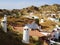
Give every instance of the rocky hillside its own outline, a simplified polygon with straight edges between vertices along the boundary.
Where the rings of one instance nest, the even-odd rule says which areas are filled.
[[[15,17],[15,15],[19,16],[27,14],[31,12],[35,12],[33,13],[38,14],[44,13],[45,10],[45,12],[48,11],[52,11],[49,13],[53,12],[51,13],[57,13],[57,11],[60,11],[60,4],[57,4],[49,5],[46,4],[38,7],[34,6],[26,7],[28,8],[18,9],[9,10],[5,9],[0,9],[0,16],[3,16],[5,14],[10,15],[14,15]]]
[[[60,11],[60,4],[47,5],[48,4],[38,7],[34,6],[33,6],[21,9],[20,12],[23,12],[23,14],[30,13],[30,12],[39,13],[41,14],[42,13],[45,11],[51,11],[55,13],[56,12],[57,14],[57,11]]]

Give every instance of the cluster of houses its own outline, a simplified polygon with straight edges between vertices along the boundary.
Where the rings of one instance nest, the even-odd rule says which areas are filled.
[[[47,16],[48,15],[48,17],[45,19],[50,20],[57,23],[58,21],[59,23],[59,18],[55,17],[57,15],[55,13],[49,14],[47,14],[44,13],[40,15],[42,16],[46,15]],[[31,13],[29,14],[31,15],[24,16],[28,18],[33,18],[34,16],[34,19],[39,19],[39,22],[42,23],[46,20],[42,17],[40,20],[38,16],[35,16],[33,12]],[[58,14],[60,14],[60,11],[58,11]],[[49,12],[51,11],[46,11]],[[49,16],[49,15],[50,15],[51,16]]]
[[[51,43],[49,43],[53,45],[55,43],[58,45],[60,45],[60,28],[57,24],[56,27],[52,30],[51,35],[52,36],[48,38],[51,38],[49,39]]]
[[[43,11],[43,14],[41,15],[45,15],[53,17],[53,16],[60,15],[60,11],[57,11],[56,13],[53,11]]]
[[[60,37],[58,36],[59,34],[57,33],[60,33],[60,28],[57,24],[56,26],[57,27],[53,29],[52,33],[42,32],[44,31],[40,28],[42,27],[37,25],[39,24],[36,24],[34,19],[35,19],[39,19],[39,17],[32,15],[34,13],[32,13],[28,16],[25,17],[30,18],[30,22],[31,23],[26,24],[23,29],[24,30],[23,33],[23,38],[22,42],[25,43],[29,43],[29,32],[32,28],[33,30],[38,29],[42,34],[46,35],[50,34],[48,35],[53,34],[52,36],[54,36],[54,35],[56,36],[52,39]],[[7,17],[6,14],[1,22],[2,27],[4,32],[7,32]],[[55,21],[55,22],[57,21],[53,18],[48,17],[48,20]],[[43,23],[44,21],[44,19],[42,19],[41,18],[40,23]],[[31,17],[35,17],[34,18],[33,20]],[[59,21],[58,19],[57,23]]]
[[[59,31],[57,30],[60,30],[60,28],[57,24],[56,26],[52,31],[51,33],[44,32],[43,31],[41,28],[41,26],[39,26],[34,22],[36,21],[32,21],[32,17],[36,18],[34,19],[39,19],[39,17],[33,15],[33,13],[32,13],[28,16],[27,17],[31,19],[32,22],[27,24],[24,28],[23,37],[23,42],[25,43],[29,43],[29,33],[26,33],[30,31],[28,30],[35,29],[33,30],[38,29],[40,29],[38,30],[43,32],[41,32],[39,33],[41,33],[45,35],[45,36],[50,35],[51,35],[51,37],[48,38],[55,39],[60,38],[59,37],[60,34],[57,33],[60,33]],[[59,23],[59,19],[54,18],[50,17],[48,17],[47,20],[50,20],[57,23],[58,21]],[[41,18],[40,23],[43,23],[44,21],[44,19],[42,19]],[[53,42],[54,40],[53,41],[51,40],[49,39],[49,41],[51,41],[51,45],[52,44],[57,42]],[[54,15],[56,14],[51,14]],[[55,38],[54,36],[55,34]],[[59,42],[58,44],[60,44]],[[52,35],[52,34],[53,34],[54,35]],[[51,38],[52,37],[54,38]],[[58,39],[58,40],[59,40],[60,39]]]
[[[58,40],[59,40],[60,36],[60,28],[57,24],[56,26],[52,31],[51,33],[45,32],[42,30],[41,31],[41,27],[40,29],[38,25],[36,28],[34,28],[35,29],[37,29],[38,28],[40,32],[41,33],[46,36],[48,36],[49,34],[50,38],[49,36],[49,41],[51,41],[53,43],[55,43],[50,40],[54,39],[53,40],[53,41]],[[29,32],[31,29],[34,29],[30,27],[30,26],[26,25],[24,28],[23,35],[23,42],[25,43],[29,43]],[[33,24],[32,26],[33,27]],[[60,44],[60,43],[59,42],[59,44]]]

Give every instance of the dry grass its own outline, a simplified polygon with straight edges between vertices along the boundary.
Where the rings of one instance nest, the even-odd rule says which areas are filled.
[[[46,20],[46,22],[42,23],[41,24],[43,28],[42,29],[46,31],[48,30],[50,33],[52,31],[56,24],[56,23],[49,20]]]
[[[56,23],[50,20],[49,19],[48,21],[46,16],[41,16],[42,15],[39,16],[41,20],[42,17],[43,17],[45,21],[44,23],[41,23],[43,31],[44,30],[52,31],[56,24]],[[18,18],[11,17],[13,18],[8,17],[8,23],[13,23],[19,26],[22,26],[28,22],[30,20],[28,18],[24,18],[23,16]],[[21,20],[25,22],[19,22],[17,21],[22,21]],[[57,24],[60,25],[60,23]],[[38,14],[37,13],[37,15],[38,15]]]

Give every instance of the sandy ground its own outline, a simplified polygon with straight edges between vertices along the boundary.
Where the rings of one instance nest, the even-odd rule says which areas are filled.
[[[31,35],[29,36],[34,36],[41,37],[46,35],[40,34],[42,33],[37,30],[30,30],[29,34]],[[23,27],[14,27],[15,31],[22,32],[23,32]]]
[[[42,33],[37,30],[32,30],[34,31],[30,30],[29,34],[31,35],[29,36],[34,36],[41,37],[46,35],[40,34]],[[23,27],[14,27],[15,31],[22,32],[23,34]],[[43,45],[49,45],[45,42],[45,40]],[[32,45],[32,44],[31,43],[31,45]]]

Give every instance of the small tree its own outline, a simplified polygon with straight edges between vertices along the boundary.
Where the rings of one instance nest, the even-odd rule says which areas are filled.
[[[60,19],[59,17],[59,21],[60,23]]]
[[[39,24],[39,19],[35,19],[36,23]]]

